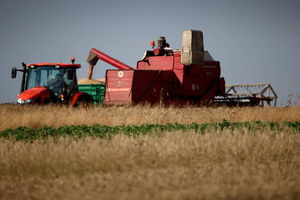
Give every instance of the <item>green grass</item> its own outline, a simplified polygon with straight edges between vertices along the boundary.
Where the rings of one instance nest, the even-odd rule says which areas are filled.
[[[38,139],[53,137],[59,137],[70,136],[76,138],[92,137],[105,138],[109,138],[116,134],[124,134],[130,136],[136,136],[149,134],[154,133],[160,133],[174,131],[191,131],[202,134],[209,132],[210,133],[226,130],[233,130],[246,129],[250,131],[257,130],[261,130],[268,129],[275,133],[282,130],[287,129],[292,129],[300,133],[300,122],[263,122],[259,121],[251,122],[231,122],[224,120],[223,122],[217,123],[218,122],[210,123],[198,124],[194,123],[190,124],[180,124],[176,123],[170,124],[145,124],[138,126],[134,125],[124,126],[108,126],[96,124],[90,126],[84,125],[68,126],[64,126],[57,128],[46,126],[42,128],[38,129],[34,129],[26,127],[21,127],[14,129],[7,129],[1,132],[0,133],[0,138],[12,139],[19,141],[19,140],[32,141]]]

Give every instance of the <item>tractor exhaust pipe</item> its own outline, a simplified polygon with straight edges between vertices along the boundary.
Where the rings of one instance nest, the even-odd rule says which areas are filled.
[[[93,70],[94,66],[96,65],[98,60],[100,59],[109,64],[110,64],[115,67],[122,70],[133,70],[133,68],[113,58],[98,50],[94,48],[93,47],[90,51],[88,56],[87,61],[90,65],[89,66],[88,75],[88,79],[90,79],[92,78]]]

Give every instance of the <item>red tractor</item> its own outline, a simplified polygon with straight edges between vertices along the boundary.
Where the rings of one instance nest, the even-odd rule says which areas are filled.
[[[75,59],[71,58],[72,62],[71,64],[61,63],[46,63],[26,64],[22,63],[23,69],[19,69],[15,68],[12,69],[11,77],[16,79],[17,71],[23,72],[20,94],[18,96],[18,104],[46,104],[51,103],[55,104],[58,103],[70,105],[75,106],[82,104],[87,104],[92,103],[93,99],[90,95],[82,92],[79,92],[77,82],[76,70],[82,66],[79,64],[74,64]]]

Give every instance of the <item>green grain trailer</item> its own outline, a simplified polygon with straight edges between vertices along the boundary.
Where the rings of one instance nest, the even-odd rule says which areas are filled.
[[[95,104],[100,104],[103,100],[104,102],[105,92],[105,84],[104,83],[100,84],[80,84],[79,83],[78,88],[80,92],[84,92],[92,96],[94,105]]]

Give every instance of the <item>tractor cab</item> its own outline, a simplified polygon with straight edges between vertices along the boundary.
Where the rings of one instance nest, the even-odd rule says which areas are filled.
[[[80,98],[78,97],[83,96],[85,100],[90,98],[84,93],[78,92],[78,89],[76,73],[76,69],[80,68],[82,66],[79,64],[74,64],[74,60],[72,60],[72,64],[56,63],[46,63],[26,64],[22,63],[24,69],[20,69],[12,68],[12,78],[16,78],[17,71],[23,72],[21,88],[20,93],[18,96],[18,104],[36,104],[57,103],[61,103],[75,105]]]
[[[44,63],[46,64],[30,64],[28,70],[27,75],[27,79],[24,86],[24,90],[26,90],[37,87],[43,87],[47,88],[58,98],[64,93],[70,93],[74,92],[74,89],[77,88],[76,71],[77,66],[67,66],[64,64],[50,64]]]

